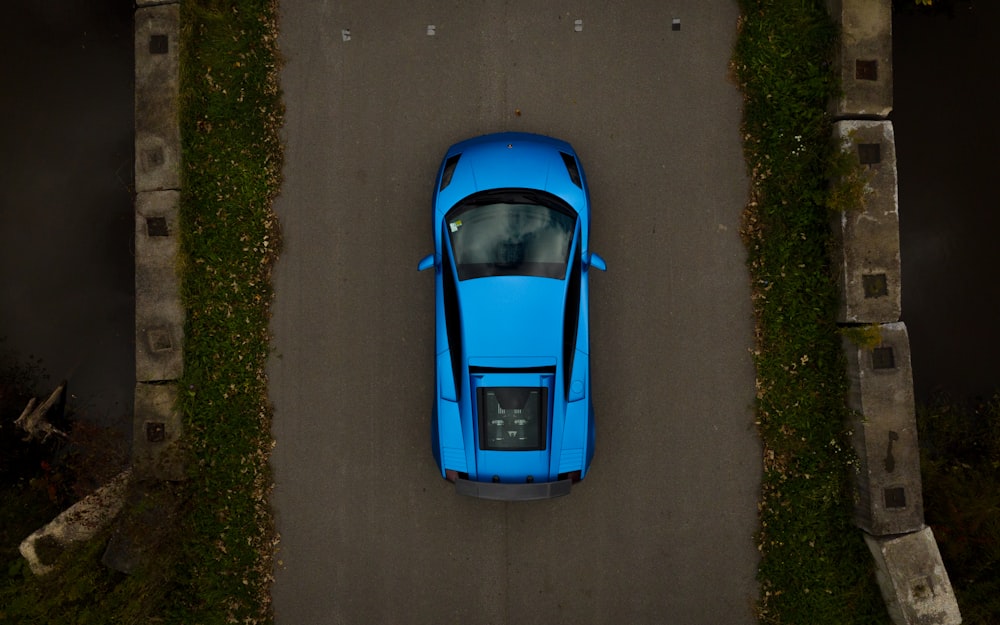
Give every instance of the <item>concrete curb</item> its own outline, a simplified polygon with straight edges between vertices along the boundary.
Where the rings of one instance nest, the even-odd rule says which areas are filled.
[[[185,479],[185,469],[182,444],[183,422],[182,416],[177,407],[178,391],[176,383],[148,384],[138,382],[135,389],[135,409],[132,451],[132,466],[137,478],[142,480],[179,481]]]
[[[901,317],[901,285],[897,172],[892,124],[884,118],[892,111],[892,0],[827,0],[828,11],[842,30],[836,65],[844,92],[829,103],[829,111],[839,121],[834,124],[834,137],[844,152],[857,152],[857,159],[869,175],[860,206],[846,209],[833,224],[836,245],[832,260],[840,293],[837,322],[846,327],[867,323],[877,329],[877,339],[859,345],[844,336],[843,349],[848,365],[849,387],[848,405],[854,416],[850,424],[860,467],[856,481],[855,519],[876,562],[880,589],[892,621],[897,625],[958,625],[963,620],[931,529],[924,526],[920,458],[916,424],[908,334]]]
[[[180,132],[178,120],[179,56],[179,4],[167,4],[136,9],[134,25],[135,68],[135,187],[137,192],[180,188]]]
[[[185,470],[180,444],[182,418],[176,407],[178,394],[176,382],[183,374],[184,310],[180,295],[178,219],[181,178],[181,150],[179,120],[179,5],[175,2],[139,0],[135,15],[135,174],[137,194],[135,208],[136,381],[132,460],[137,480],[184,480]]]
[[[137,193],[135,208],[135,262],[136,380],[140,382],[153,382],[178,379],[183,374],[183,337],[184,312],[180,299],[180,285],[177,269],[179,262],[177,232],[179,192],[171,190]]]

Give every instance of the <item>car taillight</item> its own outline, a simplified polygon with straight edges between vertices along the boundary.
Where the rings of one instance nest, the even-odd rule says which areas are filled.
[[[446,469],[445,476],[448,481],[453,483],[457,480],[459,476],[457,471],[450,469]]]

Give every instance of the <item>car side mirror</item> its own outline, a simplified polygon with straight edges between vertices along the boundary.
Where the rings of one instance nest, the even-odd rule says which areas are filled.
[[[594,268],[603,271],[607,271],[607,266],[605,261],[599,254],[595,253],[588,253],[587,258],[587,263],[588,267]]]
[[[434,255],[432,254],[426,256],[419,261],[418,266],[418,271],[422,271],[426,269],[430,268],[434,266]]]

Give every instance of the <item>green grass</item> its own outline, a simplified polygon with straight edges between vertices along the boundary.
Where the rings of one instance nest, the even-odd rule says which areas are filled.
[[[758,541],[760,551],[758,616],[762,623],[858,625],[889,622],[873,576],[873,563],[859,531],[851,523],[851,480],[856,461],[846,431],[846,373],[835,316],[837,297],[829,262],[831,245],[830,206],[840,200],[829,194],[827,182],[842,164],[831,143],[831,120],[825,108],[839,86],[830,65],[838,35],[822,1],[809,0],[741,0],[742,15],[733,64],[745,101],[743,135],[752,193],[745,213],[743,235],[747,247],[756,319],[757,421],[765,452]]]
[[[276,3],[272,0],[190,1],[182,2],[181,125],[185,167],[181,203],[183,293],[187,314],[182,401],[191,453],[190,512],[186,515],[178,596],[175,621],[189,623],[262,623],[271,621],[269,595],[275,535],[268,500],[271,479],[267,462],[271,446],[270,417],[265,369],[269,350],[270,271],[278,242],[277,224],[270,207],[280,185],[281,147],[278,136],[283,111],[277,86]]]

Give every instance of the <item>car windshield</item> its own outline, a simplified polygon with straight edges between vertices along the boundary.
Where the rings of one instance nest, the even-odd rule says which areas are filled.
[[[533,191],[507,190],[474,195],[458,204],[447,214],[445,222],[448,231],[459,280],[502,275],[521,275],[563,279],[566,274],[567,261],[575,231],[576,217],[571,209],[554,196]]]

